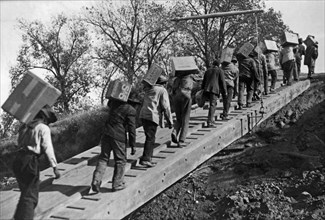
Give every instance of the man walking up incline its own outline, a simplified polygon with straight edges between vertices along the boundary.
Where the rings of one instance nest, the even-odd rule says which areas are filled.
[[[246,57],[240,54],[239,53],[237,58],[239,63],[239,90],[238,101],[238,105],[237,109],[240,110],[243,108],[244,96],[244,94],[245,86],[247,91],[246,103],[246,107],[251,107],[252,103],[252,99],[254,90],[254,79],[255,79],[259,80],[258,73],[258,71],[254,60],[250,57]]]
[[[105,171],[109,161],[111,151],[113,151],[114,159],[115,163],[114,167],[114,171],[112,181],[112,187],[113,191],[121,190],[125,188],[124,175],[125,167],[127,159],[126,154],[126,147],[125,143],[127,139],[127,131],[128,133],[129,141],[129,145],[133,148],[135,147],[136,135],[136,114],[135,105],[141,102],[137,99],[134,91],[131,91],[127,103],[116,99],[111,99],[108,103],[109,111],[109,115],[107,120],[105,124],[104,131],[101,140],[101,153],[99,156],[96,168],[93,174],[93,179],[91,184],[92,190],[96,193],[98,193],[100,188]]]
[[[226,99],[227,95],[227,94],[225,78],[223,70],[219,67],[219,61],[215,60],[213,63],[213,67],[208,69],[205,73],[203,79],[202,83],[201,88],[204,92],[203,94],[204,98],[209,100],[209,109],[207,122],[207,126],[210,127],[215,127],[215,116],[214,116],[216,108],[217,100],[219,97],[221,92]]]
[[[167,82],[167,78],[163,76],[159,76],[159,77],[155,85],[151,85],[145,81],[143,81],[145,94],[143,104],[140,112],[140,116],[146,137],[143,154],[140,160],[140,165],[148,167],[152,167],[156,165],[150,160],[152,159],[155,142],[155,138],[159,121],[159,114],[161,111],[162,115],[166,115],[167,122],[171,130],[173,124],[168,93],[164,86]]]

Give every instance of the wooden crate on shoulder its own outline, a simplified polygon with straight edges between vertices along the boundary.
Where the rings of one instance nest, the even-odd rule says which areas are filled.
[[[57,98],[61,95],[61,91],[60,91],[31,72],[27,71],[22,80],[17,86],[2,106],[3,110],[13,116],[22,123],[26,123],[30,122],[45,105],[52,106],[56,102]]]
[[[163,67],[162,69],[159,65],[155,64],[152,64],[150,68],[146,74],[143,80],[150,84],[150,85],[154,85],[157,81],[160,75],[164,72]]]
[[[221,55],[220,61],[221,63],[225,62],[230,63],[232,59],[234,50],[234,48],[227,47],[223,49]]]
[[[195,60],[193,56],[187,56],[183,57],[171,57],[171,62],[172,74],[176,76],[186,75],[190,74],[194,73],[193,74],[198,72],[198,68],[196,64]]]
[[[132,85],[127,82],[123,82],[119,80],[114,80],[109,83],[107,91],[105,97],[109,99],[116,99],[125,102],[127,102],[129,95],[131,91]]]

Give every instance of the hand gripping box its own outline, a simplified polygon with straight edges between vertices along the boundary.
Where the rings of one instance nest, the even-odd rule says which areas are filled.
[[[279,50],[275,41],[271,40],[264,40],[264,42],[265,48],[262,48],[266,51],[271,52],[278,52]]]
[[[281,42],[282,46],[291,45],[296,45],[300,44],[298,42],[298,34],[294,33],[284,32],[281,38]]]
[[[253,51],[254,47],[251,43],[247,42],[241,47],[240,48],[238,51],[238,54],[242,54],[244,57],[248,57],[251,52]]]
[[[159,76],[164,72],[163,68],[162,68],[159,66],[155,64],[152,64],[150,68],[146,74],[143,80],[150,84],[150,85],[154,85],[157,81]]]
[[[108,88],[106,94],[106,98],[111,99],[116,99],[125,102],[127,102],[131,89],[132,85],[127,82],[123,82],[119,80],[114,80],[116,81],[111,81],[108,86]]]
[[[171,60],[172,74],[176,76],[192,74],[192,73],[194,74],[198,72],[198,68],[196,64],[195,60],[193,56],[187,56],[185,57],[171,57]]]
[[[17,86],[2,106],[3,110],[10,114],[23,123],[27,123],[31,121],[42,108],[46,105],[52,106],[56,102],[57,98],[61,95],[60,91],[31,72],[29,70],[25,75],[22,80]]]
[[[223,49],[221,54],[220,63],[226,62],[229,63],[231,62],[233,56],[234,48],[227,47]]]

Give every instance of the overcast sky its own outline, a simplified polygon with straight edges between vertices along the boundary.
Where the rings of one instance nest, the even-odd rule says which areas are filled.
[[[0,52],[1,50],[0,59],[0,105],[2,105],[9,95],[10,85],[8,74],[9,68],[15,64],[15,60],[21,43],[21,33],[16,29],[17,22],[16,18],[24,18],[28,20],[40,19],[45,22],[48,21],[51,16],[62,12],[70,14],[78,12],[82,6],[89,6],[95,4],[97,0],[91,1],[81,1],[75,0],[71,1],[67,0],[55,1],[7,1],[0,0],[0,14],[1,18],[0,29]],[[267,8],[272,7],[277,11],[281,11],[283,21],[295,32],[299,33],[301,37],[305,39],[308,34],[315,35],[319,44],[319,57],[316,63],[316,72],[325,72],[324,62],[325,34],[324,21],[325,7],[324,0],[266,0],[266,4]],[[302,66],[302,72],[307,72],[306,66]],[[0,113],[3,111],[0,108]]]

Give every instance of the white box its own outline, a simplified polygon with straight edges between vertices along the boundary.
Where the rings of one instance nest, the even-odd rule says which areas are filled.
[[[288,45],[296,45],[300,44],[298,42],[298,34],[294,33],[284,32],[282,36],[281,41],[283,46]]]
[[[274,52],[278,52],[279,50],[279,49],[275,41],[271,40],[264,40],[265,50],[267,51]]]
[[[220,63],[226,62],[230,63],[232,59],[234,50],[234,48],[227,47],[223,49],[221,55]]]
[[[172,73],[173,74],[176,76],[181,75],[185,75],[193,73],[196,73],[198,70],[195,60],[193,56],[187,56],[185,57],[171,57],[171,61]]]

